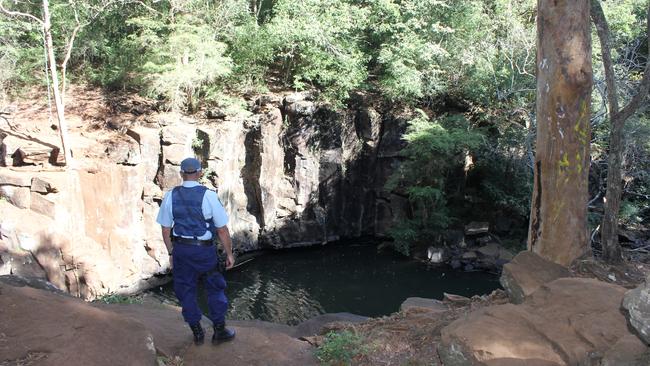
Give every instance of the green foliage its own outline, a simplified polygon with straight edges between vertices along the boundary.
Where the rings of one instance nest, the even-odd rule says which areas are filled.
[[[0,12],[0,102],[12,91],[24,86],[39,83],[44,80],[44,55],[42,47],[43,42],[38,24],[21,19],[10,19]]]
[[[190,15],[179,15],[166,22],[153,21],[148,18],[136,18],[129,21],[137,30],[130,38],[134,47],[140,48],[146,61],[142,65],[139,69],[148,94],[155,97],[162,96],[168,101],[172,110],[178,110],[185,106],[190,112],[194,110],[194,96],[204,91],[204,87],[230,74],[232,65],[230,59],[224,56],[226,45],[215,40],[213,30],[199,20]]]
[[[396,193],[407,196],[411,207],[411,216],[394,226],[389,232],[394,241],[393,245],[396,250],[406,255],[410,254],[410,248],[415,245],[430,243],[434,237],[449,225],[453,218],[449,216],[445,185],[453,171],[463,166],[466,153],[479,147],[483,141],[481,134],[471,128],[469,122],[461,115],[450,115],[432,121],[423,111],[419,111],[419,115],[411,121],[403,138],[408,144],[402,152],[407,161],[403,162],[398,170],[388,181],[386,188]]]
[[[344,331],[340,332],[331,332],[326,335],[322,345],[316,350],[316,356],[323,365],[351,365],[355,358],[362,356],[368,353],[369,349],[364,344],[364,339],[360,336],[350,331]]]
[[[366,10],[344,0],[278,0],[273,7],[273,17],[267,25],[268,36],[274,43],[275,54],[285,75],[292,77],[291,84],[295,89],[300,90],[310,87],[320,87],[324,89],[326,99],[338,101],[346,98],[351,90],[358,88],[365,79],[367,74],[366,67],[367,57],[359,47],[360,34],[365,27],[368,18]]]
[[[643,209],[642,204],[635,202],[627,200],[622,200],[619,213],[619,219],[623,222],[627,224],[633,224],[643,221],[639,216]]]
[[[227,91],[261,91],[269,84],[286,85],[296,89],[319,89],[322,97],[339,105],[356,89],[378,87],[387,99],[402,102],[429,100],[443,93],[459,94],[473,100],[488,101],[496,97],[507,98],[518,90],[530,86],[534,28],[529,19],[530,2],[516,1],[381,0],[226,0],[218,2],[185,1],[180,3],[164,0],[145,6],[141,3],[118,2],[106,8],[79,33],[69,66],[79,76],[112,88],[131,87],[144,90],[148,95],[164,98],[172,109],[192,109],[208,95]],[[0,40],[4,29],[9,29],[11,42],[22,45],[10,49],[23,53],[10,59],[33,71],[43,50],[38,29],[6,27],[0,26]],[[61,61],[66,42],[75,24],[73,7],[66,3],[52,1],[56,55]],[[103,3],[99,1],[73,4],[83,22],[90,19]],[[17,6],[38,15],[38,6],[20,2]],[[21,71],[17,75],[31,75]]]
[[[475,112],[480,123],[492,126],[486,134],[485,142],[474,153],[475,160],[474,165],[468,173],[468,181],[479,188],[475,195],[485,202],[491,210],[497,210],[504,213],[510,217],[519,217],[523,219],[528,218],[530,207],[530,199],[532,192],[532,172],[528,165],[528,158],[525,143],[528,132],[525,126],[526,121],[516,119],[506,114],[509,106],[505,105],[503,110],[495,109],[486,119],[486,113],[482,110]]]
[[[440,23],[440,15],[450,8],[445,1],[433,0],[408,0],[404,1],[384,0],[368,1],[370,12],[370,22],[367,32],[369,46],[367,50],[380,70],[378,79],[382,90],[389,99],[411,101],[434,94],[442,89],[440,77],[441,69],[440,65],[449,54],[440,44],[445,35],[451,33],[452,29]]]

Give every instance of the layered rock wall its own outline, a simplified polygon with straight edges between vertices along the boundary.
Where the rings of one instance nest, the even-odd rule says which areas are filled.
[[[200,121],[173,114],[152,115],[143,123],[133,124],[112,139],[94,140],[82,131],[72,142],[76,166],[64,168],[51,165],[58,157],[58,150],[44,147],[50,154],[31,155],[31,159],[17,159],[20,151],[34,150],[35,141],[55,141],[56,133],[46,138],[20,138],[1,125],[3,165],[0,169],[0,260],[0,274],[42,275],[59,287],[76,295],[89,298],[112,292],[128,293],[161,283],[169,267],[169,260],[155,220],[162,194],[180,183],[179,164],[184,157],[195,155],[203,162],[206,184],[215,188],[230,217],[229,225],[237,252],[244,252],[266,247],[279,248],[320,244],[344,238],[384,234],[394,220],[404,214],[407,207],[405,198],[384,191],[384,184],[397,165],[402,144],[401,135],[410,116],[405,112],[382,115],[360,98],[347,110],[337,111],[312,101],[307,93],[286,96],[264,95],[252,101],[248,113]]]

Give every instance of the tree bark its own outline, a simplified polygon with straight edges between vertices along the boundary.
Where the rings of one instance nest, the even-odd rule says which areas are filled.
[[[49,0],[43,0],[43,27],[46,40],[46,48],[48,59],[48,66],[49,66],[52,79],[52,86],[55,103],[55,107],[59,124],[62,149],[66,165],[71,165],[72,159],[69,147],[69,141],[67,124],[65,118],[64,106],[60,91],[55,57],[51,31],[51,18],[49,10]]]
[[[644,74],[637,95],[619,112],[618,97],[611,53],[609,27],[599,0],[591,0],[591,16],[596,27],[601,46],[607,89],[608,106],[611,124],[608,164],[607,185],[602,223],[601,240],[603,251],[603,260],[609,263],[616,263],[622,261],[622,255],[618,237],[618,218],[622,194],[623,131],[626,120],[637,111],[642,101],[647,96],[650,85],[650,5],[648,6],[647,19],[647,30],[649,59],[646,63]]]
[[[589,18],[589,0],[538,0],[537,39],[537,141],[534,171],[534,181],[528,242],[529,249],[550,260],[565,266],[588,252],[587,215],[590,130],[590,112],[592,80],[590,25]]]

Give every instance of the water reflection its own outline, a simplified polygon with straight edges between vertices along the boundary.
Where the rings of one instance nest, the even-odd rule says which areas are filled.
[[[258,319],[293,325],[317,315],[324,313],[325,309],[317,300],[312,297],[309,291],[304,288],[288,283],[280,278],[269,278],[257,270],[246,273],[249,285],[242,286],[241,282],[232,281],[229,286],[239,288],[230,292],[231,303],[229,311],[228,318],[232,319],[247,320]]]
[[[401,303],[408,297],[442,298],[444,292],[467,296],[486,294],[499,287],[498,278],[492,274],[477,272],[467,273],[453,271],[447,268],[430,268],[421,263],[410,260],[390,252],[379,252],[373,245],[345,245],[297,249],[266,254],[256,258],[248,264],[226,273],[228,284],[226,293],[230,301],[229,319],[247,320],[256,319],[292,325],[322,313],[347,312],[368,316],[382,316],[398,311]],[[200,301],[203,310],[207,311],[205,296],[201,292]],[[172,284],[165,288],[168,297],[173,297]]]

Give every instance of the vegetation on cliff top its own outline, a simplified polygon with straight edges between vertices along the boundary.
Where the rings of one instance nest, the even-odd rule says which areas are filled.
[[[457,202],[470,201],[495,215],[511,215],[526,223],[530,190],[534,127],[536,2],[529,0],[226,0],[211,2],[192,0],[176,1],[92,0],[71,2],[51,1],[53,47],[57,62],[66,67],[72,83],[91,83],[104,88],[136,90],[161,101],[164,108],[194,113],[208,105],[223,104],[227,96],[278,89],[317,90],[321,98],[342,107],[354,91],[369,91],[388,104],[407,104],[428,111],[412,120],[405,137],[410,146],[402,152],[406,162],[388,187],[409,197],[413,213],[392,231],[398,248],[406,253],[412,244],[431,242],[431,238],[469,213]],[[0,102],[29,86],[49,84],[42,27],[27,16],[15,16],[14,11],[41,16],[40,2],[0,1],[5,11],[0,12]],[[622,102],[631,99],[646,62],[647,48],[644,19],[647,0],[615,0],[601,3],[610,26],[613,63]],[[648,220],[650,118],[647,113],[634,115],[626,124],[625,137],[629,142],[624,152],[625,185],[622,207],[623,220],[635,226]],[[606,90],[599,42],[592,42],[594,62],[593,129],[590,187],[593,229],[598,226],[606,174],[610,128],[606,106]]]

